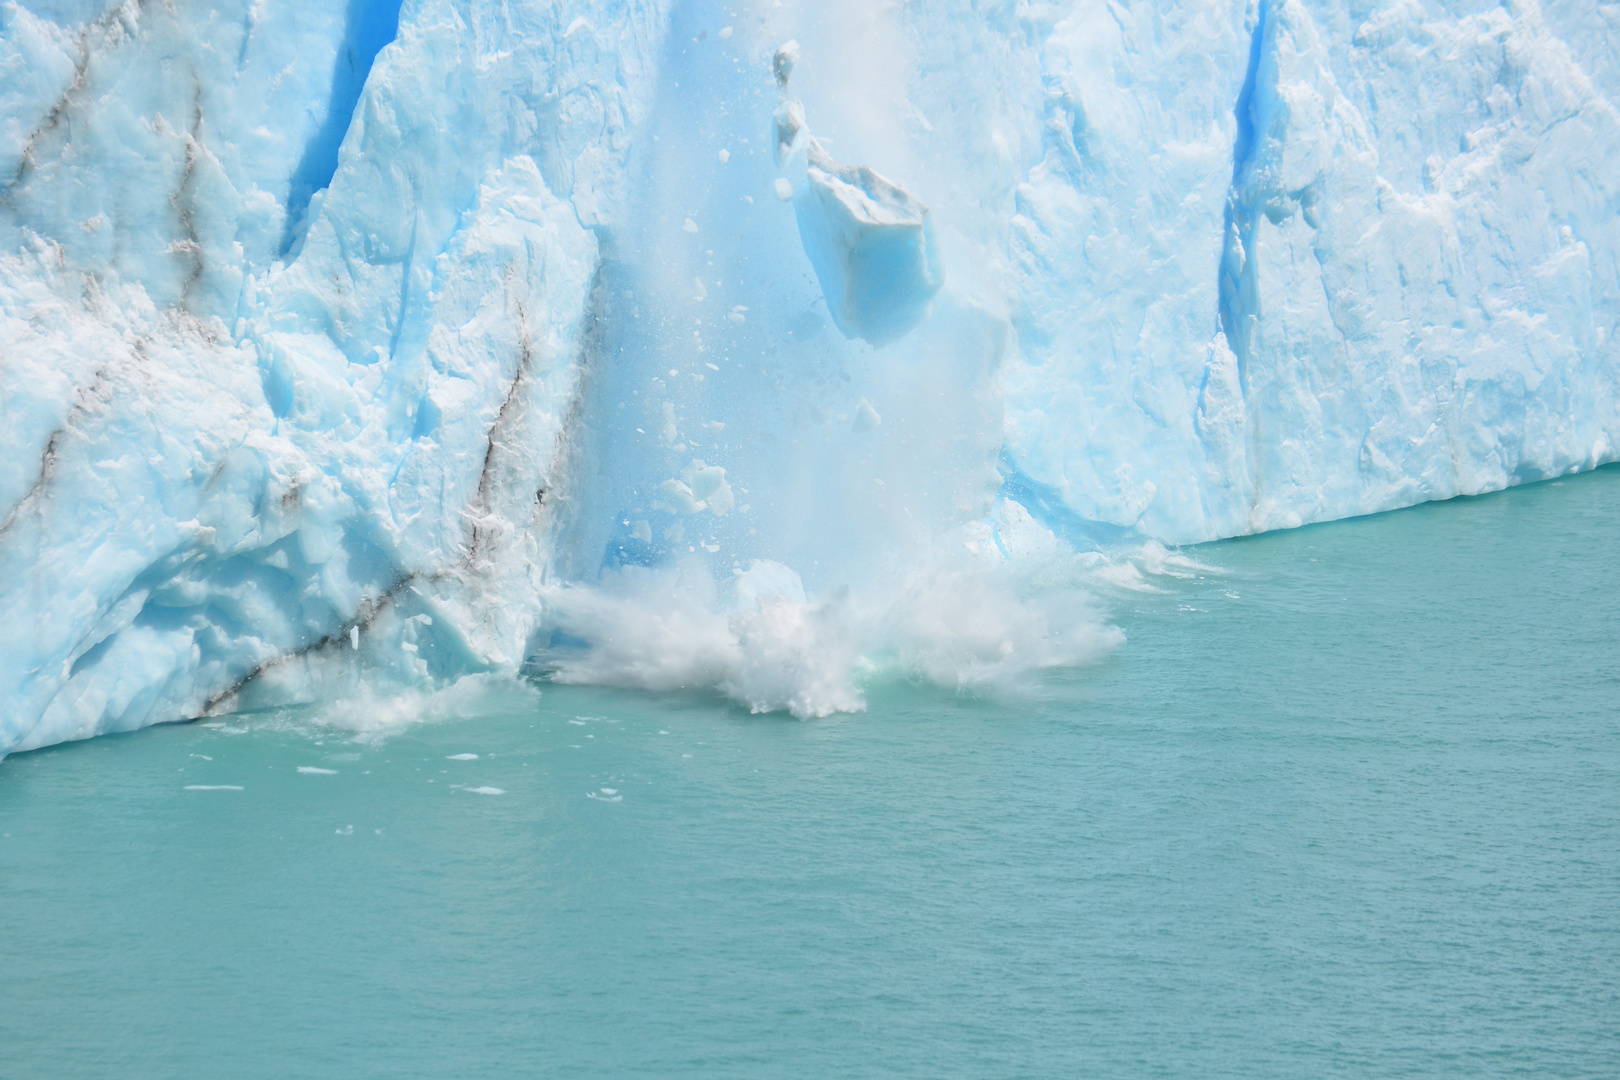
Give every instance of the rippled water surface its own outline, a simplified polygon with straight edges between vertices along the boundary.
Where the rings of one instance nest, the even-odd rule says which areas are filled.
[[[1512,492],[1192,550],[1211,571],[1102,598],[1128,642],[1096,667],[1054,675],[1024,698],[986,700],[893,683],[869,688],[868,713],[812,722],[749,714],[718,700],[547,686],[539,699],[497,695],[382,739],[355,740],[321,713],[170,727],[16,756],[0,764],[0,1077],[1022,1076],[1616,1076],[1620,1059],[1620,469]]]

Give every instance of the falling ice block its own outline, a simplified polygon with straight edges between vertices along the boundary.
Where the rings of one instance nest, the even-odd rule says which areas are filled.
[[[928,313],[930,302],[945,279],[927,207],[904,189],[866,167],[841,164],[812,149],[805,188],[794,197],[795,211],[804,249],[812,264],[834,322],[847,338],[863,338],[876,347],[893,342],[915,328]]]

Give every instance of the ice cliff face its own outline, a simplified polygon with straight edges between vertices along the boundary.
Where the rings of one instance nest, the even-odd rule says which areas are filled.
[[[0,724],[0,753],[387,676],[420,681],[519,665],[544,619],[546,583],[629,561],[782,559],[821,589],[903,562],[943,540],[998,559],[1012,531],[1044,528],[1075,545],[1134,535],[1185,543],[1494,489],[1611,461],[1620,432],[1615,359],[1619,49],[1608,6],[1570,3],[1315,2],[806,4],[352,0],[348,5],[34,0],[0,6]],[[903,314],[795,220],[818,201],[809,152],[888,179],[919,238]],[[807,129],[777,154],[781,116]],[[800,58],[784,73],[776,48],[791,37]]]
[[[430,675],[518,663],[534,607],[508,598],[533,591],[565,422],[578,385],[598,243],[592,231],[611,204],[664,24],[657,6],[413,4],[374,63],[376,29],[397,17],[384,3],[356,0],[347,12],[289,4],[127,4],[67,28],[12,4],[4,9],[6,132],[2,221],[10,248],[0,275],[0,421],[8,439],[1,496],[1,751],[200,713],[227,702],[247,677],[283,675],[335,652],[371,650],[370,663]]]

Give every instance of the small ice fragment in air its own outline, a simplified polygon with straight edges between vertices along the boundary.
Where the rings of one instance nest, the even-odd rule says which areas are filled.
[[[481,786],[479,787],[467,788],[461,789],[469,793],[480,795],[504,795],[506,790],[495,787],[487,786]]]
[[[863,397],[856,408],[852,425],[853,430],[857,432],[866,432],[877,428],[881,423],[881,417],[869,401]]]
[[[774,183],[774,188],[777,198],[782,201],[790,201],[793,197],[793,191],[790,182],[784,178],[777,178]]]
[[[696,223],[689,217],[685,219],[682,227],[684,231],[691,234],[695,234],[699,231]]]
[[[863,338],[876,347],[895,341],[916,327],[928,313],[931,301],[945,278],[927,207],[904,189],[864,166],[844,165],[812,149],[805,187],[794,201],[801,241],[814,269],[833,321],[847,338]]]
[[[741,197],[744,202],[750,205],[753,205],[754,201],[751,196],[745,195]]]
[[[718,36],[722,39],[729,39],[733,33],[733,27],[727,26],[720,29]]]
[[[359,627],[356,625],[351,627],[349,638],[352,650],[358,650],[359,642]]]
[[[718,466],[710,466],[695,458],[681,475],[689,486],[691,496],[698,502],[695,510],[707,509],[717,516],[722,516],[735,507],[735,497],[726,477],[725,468]]]
[[[706,287],[700,278],[694,277],[694,293],[693,300],[700,302],[706,299],[707,295]]]
[[[650,523],[646,520],[638,520],[632,525],[630,533],[633,538],[644,543],[650,542],[652,538]]]
[[[718,153],[718,160],[723,164],[728,163],[730,155],[727,149],[721,148]]]
[[[795,99],[783,101],[773,113],[776,156],[779,166],[784,165],[804,143],[807,126],[802,103]]]
[[[310,766],[299,766],[296,771],[300,774],[311,775],[338,775],[336,770]]]
[[[790,79],[793,70],[800,57],[800,47],[796,40],[790,40],[779,46],[775,53],[773,59],[773,70],[779,87],[786,87]]]
[[[705,508],[705,504],[695,496],[688,484],[674,479],[668,479],[659,484],[655,490],[657,501],[655,505],[674,513],[691,514],[699,512]]]
[[[460,753],[462,754],[449,755],[446,760],[459,761],[469,761],[478,760],[479,755],[474,753]]]

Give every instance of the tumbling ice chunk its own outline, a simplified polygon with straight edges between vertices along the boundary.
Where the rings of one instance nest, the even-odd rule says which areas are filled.
[[[789,40],[779,47],[775,52],[773,60],[773,68],[777,82],[780,87],[786,87],[791,77],[792,72],[800,56],[800,46],[796,40]]]
[[[922,321],[945,278],[927,207],[904,189],[864,166],[844,165],[812,150],[805,188],[793,200],[802,243],[815,271],[833,321],[847,338],[863,338],[878,347],[903,337]]]
[[[870,401],[863,397],[858,404],[853,418],[852,429],[859,433],[869,432],[876,429],[882,422],[880,415]]]
[[[802,103],[795,99],[782,102],[773,114],[773,122],[777,161],[779,166],[784,165],[804,143],[807,131],[807,125]]]
[[[793,604],[806,604],[807,598],[800,576],[789,567],[771,560],[754,559],[747,571],[733,571],[736,575],[733,584],[736,606],[743,611],[753,610],[762,601],[781,599]]]

